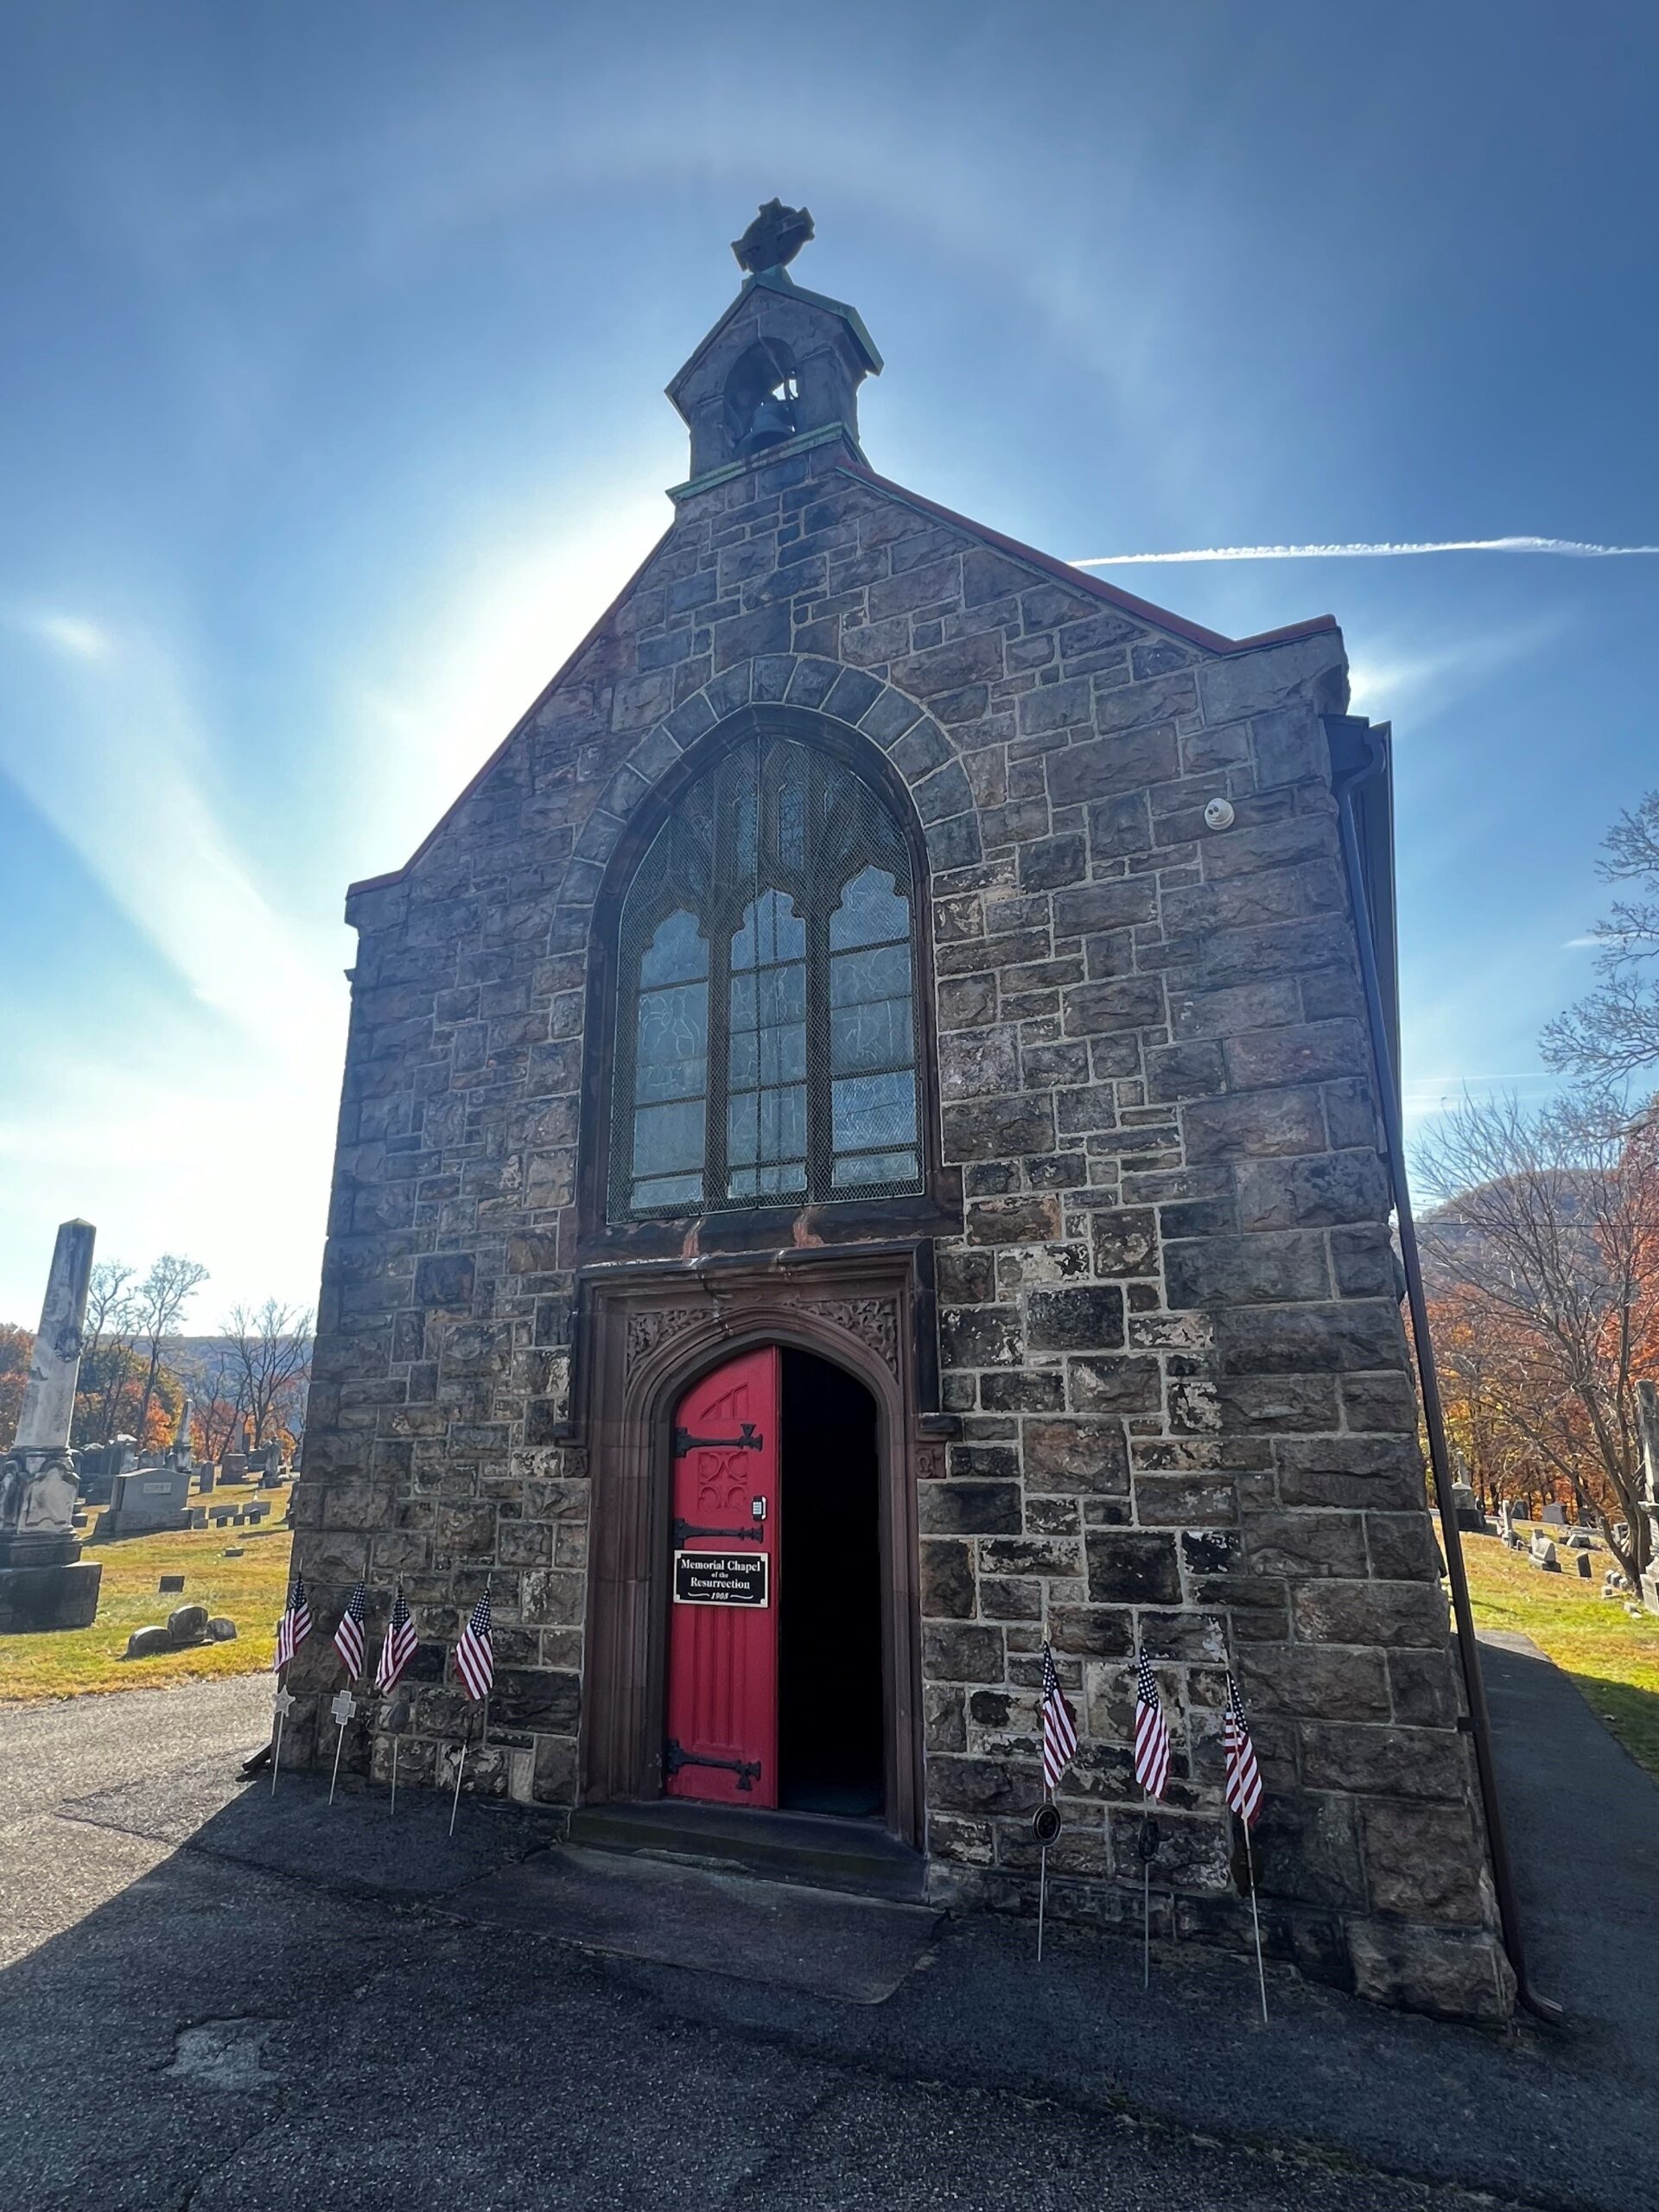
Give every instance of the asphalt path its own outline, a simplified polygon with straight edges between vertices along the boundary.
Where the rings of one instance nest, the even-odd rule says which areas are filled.
[[[1371,2212],[1475,2202],[1659,2212],[1659,2094],[1613,2023],[1502,2037],[1395,2015],[1274,1975],[1269,2026],[1255,2017],[1253,1974],[1230,1960],[1160,1960],[1143,1993],[1136,1947],[1076,1930],[1054,1936],[1039,1974],[1027,1925],[977,1916],[946,1923],[884,2003],[853,2003],[744,1978],[644,1961],[466,1916],[467,1895],[537,1847],[524,1816],[463,1803],[453,1860],[432,1818],[386,1821],[384,1794],[284,1776],[266,1825],[257,1785],[237,1786],[235,1762],[264,1732],[269,1684],[234,1681],[0,1713],[0,2202],[48,2212],[243,2212],[300,2206],[523,2208],[994,2208]],[[1654,1941],[1626,1930],[1626,1972],[1639,1980]]]

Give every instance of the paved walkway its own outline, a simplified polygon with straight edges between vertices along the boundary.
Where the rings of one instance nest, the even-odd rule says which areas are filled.
[[[1574,2007],[1567,2032],[1500,2038],[1392,2015],[1274,1976],[1270,2026],[1258,2023],[1250,1972],[1224,1960],[1160,1962],[1144,1994],[1135,1946],[1063,1933],[1036,1972],[1029,1927],[982,1918],[944,1923],[884,2003],[746,1981],[741,1913],[723,1937],[724,1974],[615,1956],[463,1916],[540,1840],[526,1815],[465,1804],[453,1848],[429,1798],[387,1821],[384,1796],[282,1777],[276,1800],[234,1782],[235,1758],[262,1734],[268,1684],[240,1681],[0,1714],[0,2175],[6,2202],[54,2212],[245,2212],[341,2201],[363,2212],[417,2205],[765,2209],[942,2207],[1355,2212],[1465,2205],[1472,2189],[1505,2203],[1659,2212],[1659,2105],[1640,1993],[1655,1986],[1649,1851],[1658,1796],[1546,1662],[1497,1652],[1492,1692],[1515,1780],[1511,1819],[1537,1893],[1538,1980]]]

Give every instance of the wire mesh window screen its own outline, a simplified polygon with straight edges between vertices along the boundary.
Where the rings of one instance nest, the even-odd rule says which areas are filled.
[[[621,912],[608,1211],[613,1221],[790,1203],[906,1194],[924,1188],[915,1013],[914,892],[909,845],[886,804],[851,768],[793,737],[759,733],[727,750],[683,795],[637,866]]]

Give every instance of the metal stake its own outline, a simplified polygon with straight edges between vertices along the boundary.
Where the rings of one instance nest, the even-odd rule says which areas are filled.
[[[1248,1872],[1249,1875],[1262,2013],[1264,2025],[1268,2018],[1261,1934],[1249,1821],[1246,1820],[1244,1823]]]
[[[1044,1926],[1046,1909],[1046,1890],[1047,1848],[1045,1845],[1040,1850],[1039,1868],[1039,1905],[1037,1952],[1037,1961],[1041,1962],[1043,1953]]]
[[[270,1794],[274,1794],[280,1767],[281,1745],[286,1714],[295,1700],[286,1688],[286,1666],[278,1678],[278,1686],[272,1702],[276,1714],[276,1727],[272,1751]]]
[[[1143,1821],[1139,1847],[1143,1866],[1143,1989],[1149,1986],[1150,1962],[1150,1904],[1149,1885],[1151,1859],[1156,1848],[1156,1832],[1149,1813],[1143,1810]]]
[[[344,1737],[344,1728],[342,1725],[337,1731],[337,1744],[331,1777],[331,1785],[328,1803],[331,1807],[334,1800]]]
[[[450,1837],[454,1835],[466,1758],[468,1746],[463,1738],[461,1749],[461,1756],[458,1762],[456,1783],[448,1832]]]
[[[397,1779],[398,1756],[400,1743],[400,1738],[394,1734],[394,1745],[391,1770],[391,1783],[390,1815],[395,1817],[395,1810]]]

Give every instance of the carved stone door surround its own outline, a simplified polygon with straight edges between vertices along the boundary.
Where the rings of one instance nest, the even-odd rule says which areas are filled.
[[[653,1799],[661,1794],[672,1409],[691,1381],[747,1348],[768,1343],[795,1347],[832,1361],[868,1388],[878,1407],[887,1826],[906,1842],[921,1842],[921,1712],[915,1484],[918,1459],[939,1456],[938,1446],[917,1442],[914,1251],[797,1249],[769,1259],[597,1268],[583,1285],[586,1342],[581,1363],[582,1426],[588,1440],[593,1489],[582,1745],[583,1802]]]

